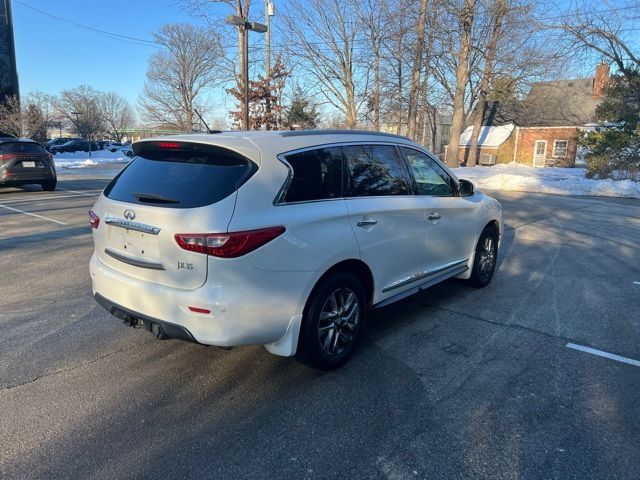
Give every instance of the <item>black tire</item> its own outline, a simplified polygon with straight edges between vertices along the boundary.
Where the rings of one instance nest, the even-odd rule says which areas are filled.
[[[314,291],[307,304],[301,327],[296,357],[302,362],[322,370],[333,370],[343,365],[348,359],[356,348],[365,319],[367,311],[366,297],[363,286],[357,276],[346,272],[341,272],[333,275],[324,280]]]
[[[487,225],[481,234],[477,244],[472,272],[470,277],[466,283],[477,288],[483,288],[489,284],[494,274],[497,262],[498,246],[498,235],[493,227]]]
[[[41,186],[44,191],[53,191],[55,190],[57,181],[55,180],[51,180],[53,181],[49,181],[41,183]]]

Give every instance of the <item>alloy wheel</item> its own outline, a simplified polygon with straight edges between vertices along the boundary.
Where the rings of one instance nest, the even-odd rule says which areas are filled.
[[[357,295],[350,288],[342,287],[333,292],[326,300],[323,306],[319,317],[318,328],[318,337],[321,348],[327,355],[333,356],[342,354],[354,341],[357,328],[360,318],[360,304]]]
[[[485,279],[491,275],[495,267],[496,259],[496,247],[494,238],[487,236],[484,240],[479,253],[479,268],[480,278]]]

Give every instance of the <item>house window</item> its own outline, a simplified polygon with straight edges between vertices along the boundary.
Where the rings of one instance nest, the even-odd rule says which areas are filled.
[[[555,140],[554,142],[553,153],[553,157],[556,158],[562,158],[567,156],[568,148],[568,141],[566,140]]]

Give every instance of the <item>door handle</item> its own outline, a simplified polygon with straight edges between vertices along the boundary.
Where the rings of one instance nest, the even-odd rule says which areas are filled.
[[[357,222],[357,226],[360,227],[373,226],[377,224],[379,222],[376,220],[363,220]]]
[[[437,212],[433,212],[426,218],[431,221],[439,220],[442,217]]]

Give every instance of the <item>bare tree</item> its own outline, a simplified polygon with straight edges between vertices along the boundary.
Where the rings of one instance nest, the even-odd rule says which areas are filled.
[[[421,0],[420,7],[420,12],[416,29],[417,35],[414,50],[414,55],[412,73],[412,77],[409,95],[407,133],[410,138],[415,139],[416,135],[416,125],[418,102],[418,97],[420,85],[420,78],[424,48],[427,5],[427,0]]]
[[[458,58],[458,63],[456,71],[456,85],[453,106],[453,113],[449,146],[446,158],[446,163],[451,167],[458,167],[458,144],[464,121],[464,100],[465,92],[469,79],[469,53],[471,46],[471,36],[474,18],[475,0],[464,0],[464,6],[461,12],[460,19],[462,33]]]
[[[2,135],[17,137],[22,136],[22,113],[19,99],[15,96],[8,96],[0,105],[0,131]]]
[[[427,37],[424,55],[423,79],[420,89],[420,95],[421,99],[418,114],[419,125],[416,139],[425,144],[429,144],[430,148],[434,148],[435,126],[436,109],[430,105],[429,81],[432,73],[432,64],[434,44],[436,37],[437,26],[439,17],[440,0],[432,0],[431,7],[431,14],[428,21],[429,29]],[[431,132],[427,132],[430,127]]]
[[[363,25],[357,19],[357,10],[353,1],[330,0],[290,0],[289,9],[284,15],[285,34],[288,44],[292,46],[291,55],[299,60],[302,67],[317,80],[320,92],[326,101],[345,116],[348,128],[354,128],[357,124],[360,107],[366,99],[367,76],[362,73],[363,64],[359,62],[356,54],[357,40],[363,31]]]
[[[105,124],[106,129],[109,137],[119,142],[121,141],[126,129],[132,127],[135,121],[135,117],[132,108],[124,97],[115,92],[106,92],[100,94],[98,100],[99,109]]]
[[[46,140],[48,134],[48,130],[53,127],[59,115],[56,109],[57,100],[55,96],[39,91],[32,91],[25,96],[22,103],[25,108],[25,121],[29,124],[28,128],[25,124],[25,129],[30,132],[29,136],[40,141]],[[32,113],[29,116],[28,112]]]
[[[165,47],[150,57],[147,70],[147,78],[142,96],[139,101],[142,112],[148,121],[167,127],[189,132],[193,130],[193,109],[201,95],[208,89],[223,83],[219,70],[223,54],[219,34],[205,28],[181,23],[163,25],[159,31],[154,33],[154,40]]]
[[[0,106],[0,132],[7,135],[19,137],[24,136],[31,138],[37,141],[45,141],[47,137],[47,129],[52,125],[55,113],[54,109],[55,97],[41,92],[31,92],[23,98],[22,103],[15,97],[8,97]]]
[[[380,76],[381,70],[381,53],[382,43],[389,33],[387,29],[385,28],[388,14],[389,0],[359,0],[360,17],[365,25],[366,33],[371,49],[372,58],[371,61],[371,68],[373,72],[373,89],[368,104],[368,109],[372,115],[371,120],[374,130],[379,131],[381,124],[381,80]]]
[[[498,44],[501,34],[503,22],[507,7],[506,0],[496,0],[493,26],[490,38],[486,48],[484,67],[481,79],[478,93],[476,113],[474,120],[473,129],[469,151],[469,155],[465,165],[470,166],[476,166],[476,154],[479,136],[485,111],[485,103],[490,81],[493,71],[493,66]]]
[[[74,132],[84,139],[91,140],[95,139],[104,132],[104,123],[99,106],[99,99],[100,93],[88,85],[82,85],[72,89],[62,91],[57,106],[58,110],[71,126]]]
[[[594,54],[607,62],[615,65],[620,73],[630,79],[640,68],[640,52],[639,43],[635,34],[636,28],[640,19],[640,6],[636,0],[612,3],[600,0],[596,2],[592,1],[576,2],[575,7],[567,10],[557,17],[557,22],[547,22],[543,15],[540,21],[543,26],[563,32],[570,43],[570,48],[573,53],[584,52],[591,58]]]
[[[417,14],[415,7],[418,3],[407,0],[391,0],[387,6],[388,13],[385,17],[382,27],[386,34],[382,37],[381,70],[382,79],[381,83],[382,97],[381,106],[384,126],[389,130],[393,128],[397,134],[401,134],[406,123],[407,92],[406,85],[410,80],[408,75],[410,71],[409,61],[411,50],[411,34],[414,30],[414,19]],[[396,13],[402,11],[402,16]]]

